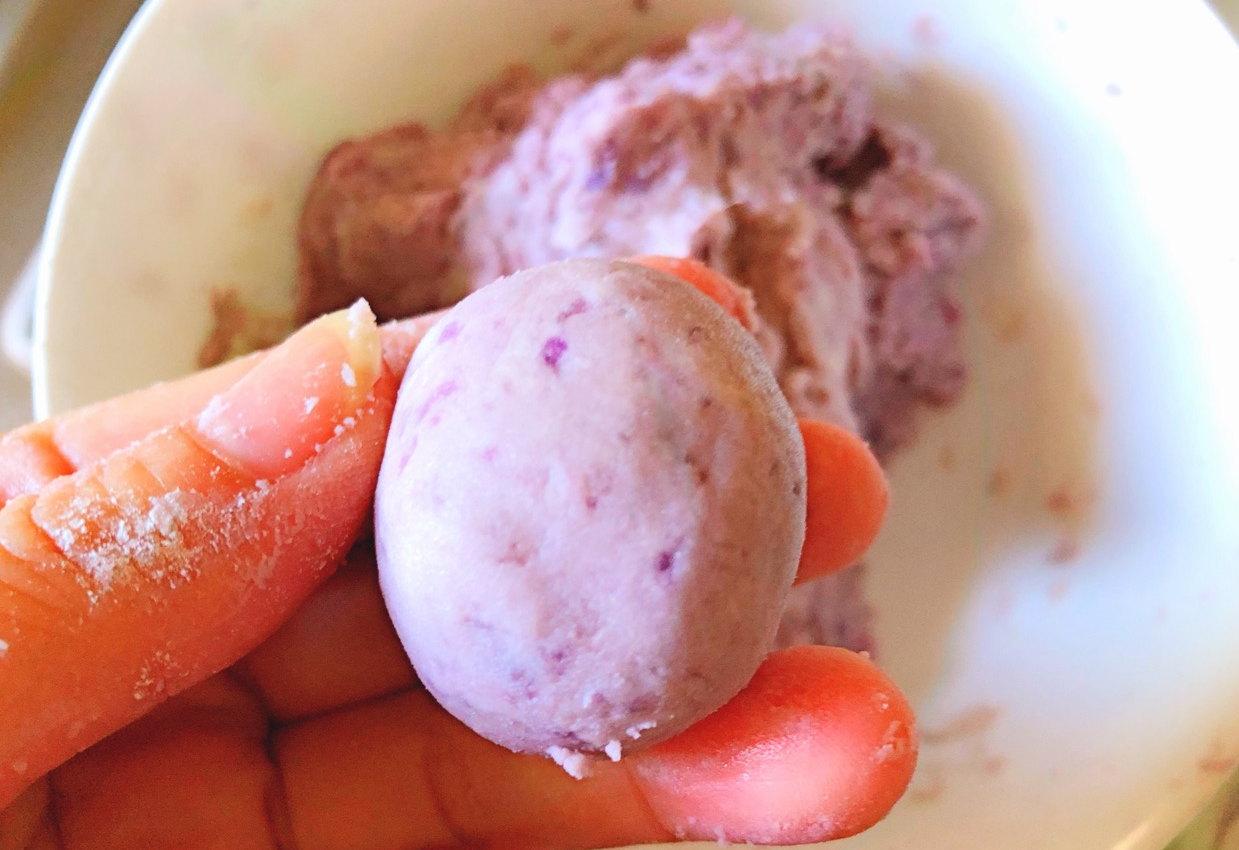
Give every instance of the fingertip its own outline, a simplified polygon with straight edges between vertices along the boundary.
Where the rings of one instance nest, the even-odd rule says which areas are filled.
[[[353,427],[381,381],[384,371],[381,343],[374,315],[362,300],[349,309],[330,314],[308,324],[267,354],[258,365],[235,384],[210,400],[193,424],[199,439],[224,460],[257,478],[274,479],[301,467],[329,441]]]
[[[353,385],[363,397],[379,378],[383,367],[382,346],[375,315],[365,299],[358,299],[349,309],[322,317],[329,323],[337,323],[337,332],[346,342],[346,362],[354,372]]]
[[[751,295],[731,280],[696,259],[658,255],[641,255],[628,258],[629,262],[668,273],[688,283],[713,300],[747,329],[753,331],[755,324],[755,316]]]
[[[881,529],[889,502],[889,489],[884,470],[863,439],[842,427],[821,420],[800,419],[799,424],[805,448],[807,481],[806,534],[797,576],[798,584],[838,571],[858,561],[873,543]]]
[[[414,352],[429,331],[448,313],[449,308],[404,319],[391,321],[381,326],[379,330],[383,358],[387,367],[398,383],[403,377]]]
[[[843,649],[817,646],[782,650],[769,656],[746,689],[727,705],[678,736],[630,758],[634,776],[659,820],[680,838],[766,844],[799,844],[841,838],[863,831],[883,818],[906,790],[917,760],[917,736],[911,708],[892,681],[869,660]]]

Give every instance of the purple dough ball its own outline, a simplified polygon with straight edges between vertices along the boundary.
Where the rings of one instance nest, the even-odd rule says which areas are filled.
[[[572,259],[522,272],[480,290],[450,311],[418,348],[401,387],[377,487],[375,515],[380,582],[396,629],[424,684],[446,709],[485,737],[515,751],[548,754],[578,775],[589,757],[604,753],[614,759],[672,736],[724,704],[747,683],[772,644],[804,539],[806,462],[797,424],[752,336],[712,301],[679,279],[630,263]]]

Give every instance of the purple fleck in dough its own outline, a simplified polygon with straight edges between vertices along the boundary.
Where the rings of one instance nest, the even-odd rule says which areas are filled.
[[[547,339],[542,348],[541,354],[543,362],[557,372],[560,359],[567,348],[567,342],[561,337],[556,336]]]
[[[417,350],[401,387],[376,494],[375,518],[380,580],[393,623],[423,682],[444,707],[479,733],[515,751],[546,754],[577,774],[598,757],[617,758],[676,734],[725,703],[744,686],[773,644],[797,564],[804,530],[804,456],[796,422],[754,337],[707,298],[674,277],[629,263],[573,259],[516,274],[479,291],[451,310],[461,336],[450,344],[432,334]],[[529,365],[544,355],[565,307],[579,297],[591,307],[573,318],[572,351],[580,368],[555,372]],[[435,398],[442,427],[418,426],[416,414]],[[419,439],[419,463],[403,464],[404,440]],[[708,462],[708,481],[686,457]],[[685,342],[691,327],[702,328],[698,345]],[[496,317],[508,318],[503,330],[489,331]]]
[[[588,308],[588,304],[584,299],[578,298],[572,302],[572,304],[559,314],[559,319],[562,321],[585,312]]]
[[[454,380],[446,380],[433,389],[429,395],[417,409],[415,417],[415,424],[422,422],[433,409],[443,400],[456,391],[456,384]]]

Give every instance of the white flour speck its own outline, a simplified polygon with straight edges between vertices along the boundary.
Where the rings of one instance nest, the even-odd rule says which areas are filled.
[[[0,639],[0,656],[4,655],[8,652],[9,644],[4,640]]]
[[[632,725],[626,729],[626,734],[634,740],[640,739],[642,732],[656,727],[657,723],[654,721],[646,721]]]
[[[62,523],[48,529],[48,533],[66,556],[80,567],[88,596],[93,604],[112,582],[116,572],[135,569],[157,580],[162,580],[170,554],[174,557],[183,544],[181,529],[189,517],[183,492],[177,489],[147,500],[145,504],[124,502],[107,504],[89,499],[75,500]]]
[[[622,755],[622,744],[617,740],[612,740],[604,747],[604,752],[612,762],[620,762]]]
[[[305,400],[304,414],[309,415],[319,402],[319,397],[312,397]]]
[[[355,373],[350,364],[346,363],[342,365],[341,374],[344,384],[350,387],[355,387],[357,386]]]
[[[213,397],[203,410],[199,417],[198,422],[200,427],[220,417],[225,411],[227,406],[222,399],[222,395],[218,395]]]
[[[140,529],[138,533],[147,533],[156,532],[165,542],[179,545],[181,541],[180,528],[189,518],[189,513],[184,504],[184,498],[181,490],[177,487],[160,497],[152,498],[146,517],[148,524],[146,528]]]
[[[264,558],[255,571],[252,578],[254,584],[261,589],[265,588],[270,577],[275,572],[275,561],[271,558]]]
[[[588,759],[580,753],[574,752],[559,746],[553,746],[547,749],[547,754],[571,776],[579,780],[587,777],[592,773]]]
[[[364,299],[359,299],[352,304],[348,310],[347,315],[350,324],[349,333],[349,338],[353,340],[364,326],[370,314],[370,309]]]
[[[284,455],[284,459],[288,459],[292,457],[293,453],[291,448],[285,450]]]

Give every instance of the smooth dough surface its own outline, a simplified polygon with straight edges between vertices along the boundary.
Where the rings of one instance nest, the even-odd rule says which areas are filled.
[[[381,584],[394,624],[423,682],[444,707],[486,737],[516,751],[550,754],[575,771],[585,755],[619,756],[676,734],[724,703],[744,686],[773,642],[804,540],[804,450],[793,415],[753,337],[710,300],[676,278],[629,263],[571,259],[519,273],[476,292],[449,313],[418,348],[401,388],[376,495],[376,532]]]

